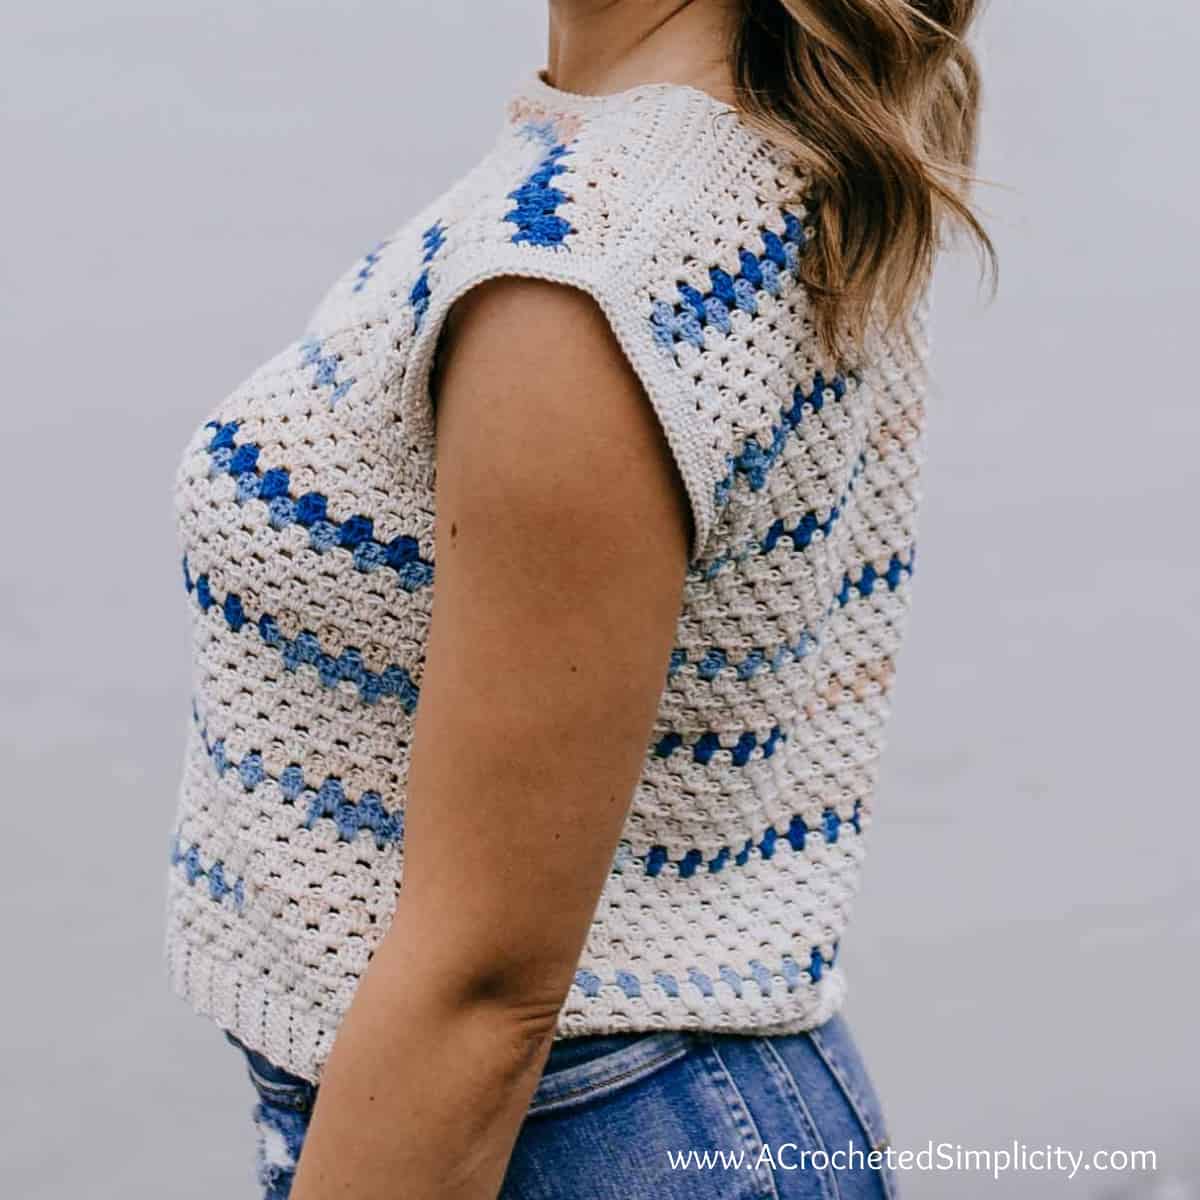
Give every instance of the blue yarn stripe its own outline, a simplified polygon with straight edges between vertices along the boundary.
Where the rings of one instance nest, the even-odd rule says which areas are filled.
[[[843,824],[850,824],[856,833],[861,833],[862,802],[856,802],[852,817],[844,821],[834,808],[828,807],[822,810],[821,826],[817,829],[810,828],[799,814],[792,816],[786,829],[781,832],[772,826],[767,828],[760,837],[747,839],[740,848],[724,847],[709,859],[699,849],[693,848],[678,858],[672,859],[667,848],[660,845],[653,846],[645,855],[632,856],[621,860],[617,872],[625,872],[631,864],[642,869],[651,877],[659,877],[667,867],[674,866],[680,879],[689,879],[699,872],[718,873],[731,865],[742,867],[752,860],[755,849],[762,859],[770,860],[780,846],[787,845],[794,851],[803,851],[809,837],[816,836],[831,844],[836,843],[841,835]]]
[[[717,267],[709,267],[710,289],[704,293],[686,283],[677,283],[679,299],[672,304],[662,300],[654,302],[650,319],[654,336],[659,345],[673,352],[679,343],[687,343],[701,349],[705,346],[705,330],[712,327],[726,334],[732,329],[731,313],[739,309],[753,316],[758,315],[757,294],[760,290],[777,297],[784,292],[783,272],[790,272],[794,276],[806,239],[802,222],[793,213],[782,211],[785,230],[782,236],[767,228],[760,230],[761,253],[743,249],[739,253],[740,269],[735,276]]]
[[[911,576],[915,565],[915,548],[910,550],[907,559],[893,553],[885,570],[880,573],[872,563],[867,563],[854,574],[847,573],[835,598],[837,604],[842,607],[850,603],[854,596],[870,597],[879,586],[886,586],[889,591],[895,591],[904,579]]]
[[[682,972],[656,971],[647,979],[627,970],[617,970],[610,979],[603,979],[593,971],[583,968],[576,971],[573,984],[588,998],[599,998],[605,987],[617,986],[630,999],[642,997],[656,988],[669,998],[681,998],[690,987],[702,998],[716,998],[718,986],[723,985],[736,997],[742,998],[746,984],[753,984],[762,996],[771,996],[777,977],[782,977],[786,991],[791,993],[809,983],[816,984],[837,961],[838,946],[835,942],[828,958],[814,945],[803,965],[791,955],[784,955],[774,973],[760,960],[750,960],[748,975],[731,966],[721,965],[714,977],[693,966]]]
[[[756,750],[761,750],[761,758],[768,758],[772,756],[780,743],[786,740],[786,736],[777,724],[771,730],[768,736],[760,741],[757,735],[751,731],[740,734],[731,746],[724,744],[717,733],[707,731],[690,743],[674,730],[662,737],[654,746],[654,752],[657,757],[668,758],[677,751],[681,750],[699,764],[707,765],[719,751],[731,753],[732,766],[743,767],[750,761]]]
[[[355,294],[362,291],[372,276],[375,268],[382,258],[382,251],[390,244],[386,239],[377,243],[375,247],[364,256],[363,264],[356,274],[352,290]]]
[[[431,296],[430,277],[428,267],[445,243],[445,229],[440,222],[436,222],[422,233],[423,250],[422,261],[424,267],[410,291],[409,301],[414,313],[415,328],[420,329],[429,306]]]
[[[193,716],[200,728],[199,735],[218,776],[222,778],[232,772],[247,792],[252,792],[264,781],[273,780],[289,803],[308,807],[305,828],[311,830],[318,820],[326,818],[334,820],[340,841],[353,842],[363,830],[371,832],[379,851],[402,841],[404,830],[403,812],[387,812],[380,794],[372,790],[365,791],[356,801],[348,798],[340,779],[331,775],[316,787],[305,781],[302,768],[297,764],[288,765],[277,777],[266,772],[260,751],[251,751],[237,763],[227,756],[223,737],[210,742],[207,731],[193,705]]]
[[[828,538],[837,522],[844,514],[866,464],[865,455],[860,455],[843,492],[824,518],[819,517],[816,510],[810,511],[790,525],[782,518],[777,518],[764,534],[732,554],[715,558],[696,574],[706,580],[712,579],[727,566],[740,563],[753,556],[772,553],[777,547],[790,543],[792,551],[798,553],[807,550],[819,532],[823,539]]]
[[[541,118],[529,118],[520,125],[517,131],[519,135],[528,141],[534,142],[549,150],[564,140],[559,131],[559,123],[551,116]]]
[[[575,230],[565,219],[557,215],[557,207],[570,197],[554,185],[555,178],[567,173],[569,168],[560,161],[572,152],[566,144],[558,143],[550,147],[533,171],[519,187],[508,193],[507,197],[515,202],[515,207],[503,217],[504,221],[516,225],[516,231],[511,237],[510,242],[560,248]]]
[[[706,682],[715,682],[728,671],[733,671],[739,681],[750,681],[766,670],[775,674],[785,666],[804,659],[817,644],[817,638],[806,630],[796,642],[782,645],[774,649],[758,648],[750,651],[740,658],[734,658],[725,650],[715,647],[706,650],[695,662],[697,677]],[[670,656],[667,675],[669,680],[691,661],[685,649],[675,647]]]
[[[228,897],[232,897],[234,908],[239,912],[243,910],[245,899],[245,883],[243,878],[236,878],[231,882],[227,877],[224,864],[221,860],[209,861],[206,866],[200,847],[196,844],[183,844],[178,831],[173,834],[170,849],[170,861],[173,866],[183,866],[189,885],[204,884],[207,888],[210,898],[220,904]]]
[[[231,592],[222,599],[214,594],[206,573],[193,579],[185,556],[183,567],[185,588],[205,614],[214,606],[220,610],[229,628],[236,633],[249,626],[254,628],[264,643],[281,654],[285,668],[292,672],[304,663],[316,668],[322,687],[333,688],[343,681],[355,684],[364,703],[374,704],[386,696],[395,696],[410,716],[416,709],[419,691],[409,672],[403,667],[393,664],[378,673],[366,668],[360,649],[347,647],[336,657],[325,650],[316,634],[306,630],[289,639],[284,636],[274,615],[264,614],[255,617],[247,613],[239,596]]]
[[[205,427],[214,431],[207,447],[211,475],[228,474],[235,478],[237,503],[259,500],[268,505],[270,524],[280,530],[297,523],[309,531],[309,547],[319,554],[341,547],[352,554],[356,568],[366,574],[385,567],[396,572],[398,584],[407,591],[416,591],[432,584],[433,564],[421,556],[417,538],[400,534],[385,543],[374,536],[374,520],[360,513],[341,520],[328,514],[328,499],[324,494],[311,491],[299,496],[293,494],[289,469],[280,467],[265,469],[259,463],[261,448],[253,443],[237,443],[238,420],[223,423],[211,420]]]
[[[764,671],[777,672],[785,666],[803,659],[817,647],[820,639],[816,633],[805,631],[795,643],[781,645],[773,649],[756,648],[737,660],[720,647],[710,647],[693,660],[686,649],[677,647],[672,650],[668,664],[667,676],[668,680],[690,663],[695,663],[697,677],[707,682],[715,682],[731,669],[739,681],[752,680]],[[915,563],[915,548],[909,551],[906,559],[897,553],[891,557],[886,569],[880,573],[871,563],[864,564],[845,574],[833,601],[821,622],[822,627],[837,607],[844,607],[857,597],[868,597],[881,585],[894,591],[904,579],[912,574]]]
[[[350,390],[356,382],[356,378],[339,378],[339,373],[342,365],[336,353],[327,352],[322,341],[314,337],[308,337],[300,345],[302,366],[313,369],[312,384],[316,389],[324,390],[330,407],[334,407]]]
[[[756,435],[749,435],[738,453],[727,456],[727,474],[716,484],[714,497],[718,509],[727,503],[736,478],[743,477],[747,480],[751,491],[761,490],[765,485],[771,469],[777,464],[790,437],[803,424],[808,407],[814,413],[819,413],[830,399],[825,393],[830,392],[834,401],[841,401],[847,392],[847,378],[839,373],[828,381],[820,371],[814,377],[811,390],[806,394],[799,384],[794,390],[791,403],[781,410],[779,422],[772,427],[767,447],[761,446]]]

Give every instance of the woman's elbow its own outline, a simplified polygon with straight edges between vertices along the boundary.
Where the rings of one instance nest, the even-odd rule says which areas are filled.
[[[573,976],[573,964],[557,953],[543,952],[533,945],[505,950],[502,939],[494,938],[468,942],[427,929],[419,933],[399,914],[378,953],[382,973],[391,977],[391,991],[409,1009],[418,1008],[437,1023],[491,1027],[515,1039],[540,1043],[552,1037]]]
[[[533,965],[526,959],[515,963],[496,960],[481,963],[465,972],[456,989],[452,1002],[460,1011],[479,1013],[485,1018],[504,1024],[515,1033],[537,1040],[548,1039],[553,1035],[570,982],[570,971],[557,964],[549,966]]]

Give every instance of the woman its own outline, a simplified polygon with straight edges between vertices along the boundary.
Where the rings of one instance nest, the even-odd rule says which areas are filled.
[[[894,1195],[881,1110],[839,1011],[845,989],[836,953],[857,884],[893,661],[909,593],[924,373],[921,298],[942,227],[958,222],[987,244],[965,201],[977,99],[973,61],[962,43],[972,0],[558,0],[550,5],[549,67],[516,87],[492,151],[452,189],[346,273],[300,338],[232,393],[190,443],[177,484],[185,585],[196,617],[194,717],[171,859],[167,954],[173,986],[245,1051],[257,1088],[261,1180],[269,1197],[597,1197]],[[689,1150],[733,1156],[705,1170]]]

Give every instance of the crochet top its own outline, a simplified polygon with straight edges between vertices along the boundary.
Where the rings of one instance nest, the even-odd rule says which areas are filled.
[[[402,872],[406,775],[434,591],[435,430],[428,386],[439,330],[453,302],[481,280],[502,275],[536,277],[582,288],[597,300],[660,421],[690,501],[694,530],[676,636],[640,778],[555,1036],[670,1028],[771,1033],[804,1031],[828,1019],[844,999],[838,948],[857,887],[894,661],[909,596],[924,381],[924,304],[903,333],[878,333],[854,366],[824,361],[795,265],[813,236],[810,190],[780,150],[715,98],[685,85],[652,84],[601,97],[564,93],[533,73],[514,89],[493,145],[479,163],[397,233],[379,242],[333,286],[302,335],[233,390],[189,441],[177,476],[176,506],[193,632],[194,698],[169,861],[165,956],[172,987],[194,1007],[280,1066],[315,1082],[368,959],[388,928]]]

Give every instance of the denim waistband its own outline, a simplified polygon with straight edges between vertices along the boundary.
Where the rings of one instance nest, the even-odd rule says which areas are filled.
[[[594,1096],[599,1096],[644,1077],[687,1053],[697,1036],[679,1030],[609,1035],[594,1035],[562,1039],[553,1043],[540,1081],[532,1098],[529,1113],[552,1111]],[[303,1090],[309,1106],[317,1086],[275,1065],[263,1055],[247,1047],[232,1032],[224,1031],[225,1039],[243,1052],[255,1086],[274,1097]]]
[[[552,1048],[541,1080],[532,1098],[529,1113],[546,1112],[578,1101],[585,1096],[598,1096],[643,1077],[686,1054],[693,1042],[693,1035],[680,1031],[590,1036],[556,1042]]]

